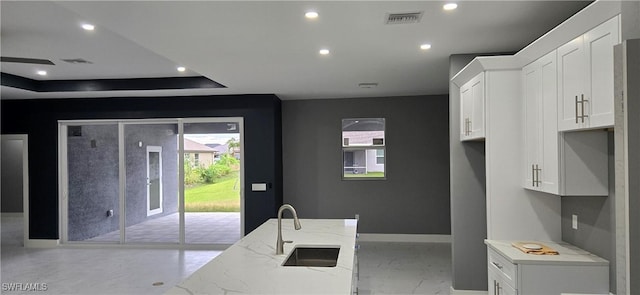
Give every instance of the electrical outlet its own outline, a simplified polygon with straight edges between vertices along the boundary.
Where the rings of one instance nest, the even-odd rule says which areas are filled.
[[[572,228],[575,230],[579,229],[578,228],[578,216],[575,214],[573,214],[572,217]]]

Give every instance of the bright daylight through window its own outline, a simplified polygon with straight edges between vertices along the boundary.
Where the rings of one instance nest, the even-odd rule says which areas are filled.
[[[385,179],[386,175],[385,168],[385,159],[386,155],[385,148],[385,118],[352,118],[352,119],[342,119],[342,139],[343,161],[342,175],[344,180],[361,179]]]

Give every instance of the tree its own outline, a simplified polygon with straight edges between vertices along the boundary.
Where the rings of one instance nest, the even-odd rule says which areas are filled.
[[[229,154],[234,155],[235,153],[235,148],[239,148],[240,147],[240,143],[234,138],[230,138],[227,142],[228,150]]]

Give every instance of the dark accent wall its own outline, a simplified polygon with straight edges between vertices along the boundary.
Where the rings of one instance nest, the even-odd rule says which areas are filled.
[[[23,160],[22,156],[23,150],[23,140],[2,140],[1,153],[1,157],[0,161],[1,165],[1,201],[0,208],[2,213],[18,213],[23,212]]]
[[[359,233],[422,234],[450,234],[449,197],[448,120],[447,95],[427,96],[283,101],[283,125],[284,202],[294,205],[300,218],[353,218],[355,213],[360,214]],[[342,118],[376,118],[386,118],[385,140],[386,144],[385,164],[386,168],[386,180],[342,180],[342,151],[341,134]]]
[[[483,241],[487,238],[485,148],[484,141],[476,142],[460,142],[460,101],[459,88],[450,82],[449,93],[450,137],[451,220],[452,246],[452,287],[456,290],[487,290],[487,251]],[[465,55],[451,55],[449,75],[450,79],[465,66],[477,55],[469,54]]]
[[[615,196],[615,190],[614,145],[613,133],[609,132],[608,137],[609,147],[608,145],[609,157],[608,165],[609,173],[609,196],[595,197],[561,197],[561,220],[562,240],[595,254],[609,261],[610,292],[616,294],[616,288],[615,231],[613,227],[615,223],[615,208],[614,204]],[[578,215],[578,230],[572,229],[572,214]]]
[[[236,95],[231,96],[108,98],[76,99],[49,99],[1,100],[1,126],[3,134],[29,134],[29,140],[30,234],[30,239],[58,239],[58,187],[57,182],[58,120],[93,119],[177,118],[184,117],[244,117],[245,157],[245,233],[248,233],[268,219],[274,217],[282,201],[281,102],[275,95]],[[264,182],[273,184],[267,192],[251,192],[250,187],[252,182]]]

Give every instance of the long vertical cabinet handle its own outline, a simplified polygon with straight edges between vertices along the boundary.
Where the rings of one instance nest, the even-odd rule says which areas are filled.
[[[576,94],[575,99],[575,123],[578,124],[579,115],[578,114],[578,97]]]
[[[584,99],[584,94],[581,94],[581,120],[583,124],[584,122],[585,117],[589,117],[585,114],[585,106],[584,108],[585,102],[589,101]]]
[[[467,128],[467,132],[466,134],[467,136],[470,135],[471,131],[470,132],[471,127],[470,129],[470,124],[471,122],[469,118],[465,119],[467,120],[467,125],[465,126],[467,126],[466,130]]]
[[[537,163],[536,166],[536,186],[539,187],[541,183],[540,176],[539,174],[541,170],[538,165]]]
[[[498,284],[496,280],[494,280],[494,295],[498,295],[499,294],[498,291]]]
[[[532,175],[532,187],[535,187],[535,182],[536,184],[535,177],[535,171],[534,164],[531,165],[532,170],[531,173],[532,171],[531,177]]]

